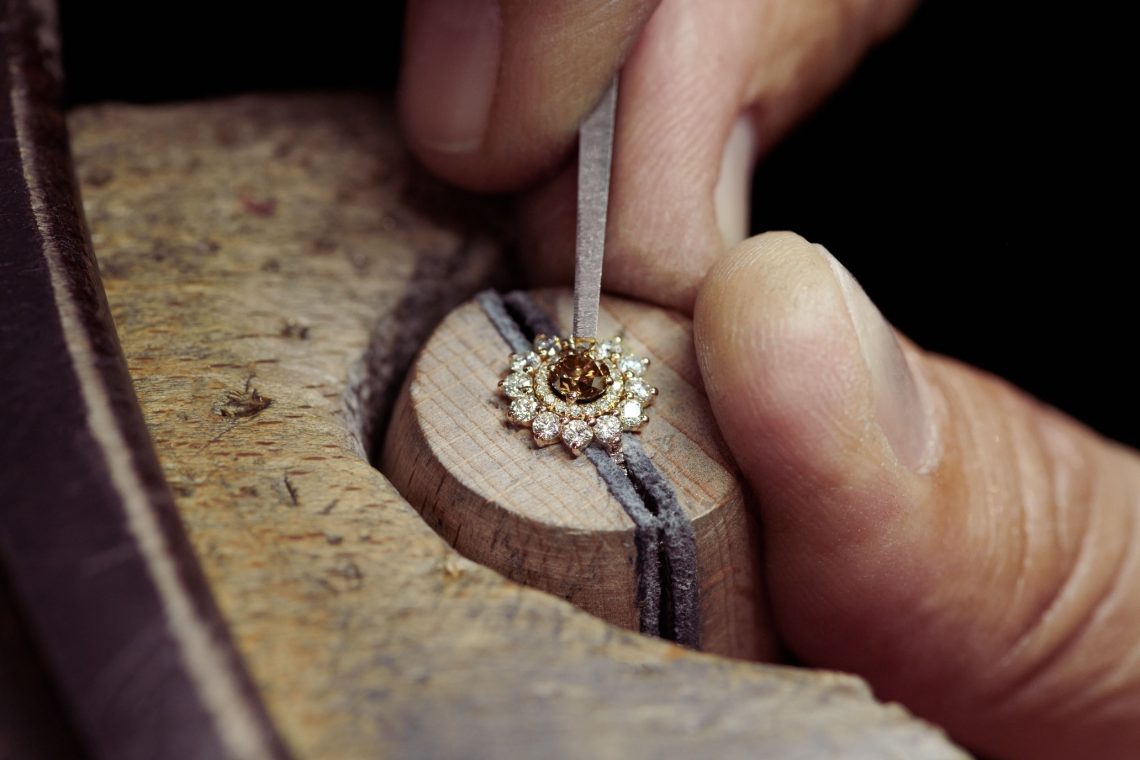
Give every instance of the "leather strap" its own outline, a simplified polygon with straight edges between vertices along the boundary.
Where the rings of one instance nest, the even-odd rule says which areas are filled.
[[[634,435],[623,434],[622,449],[625,454],[626,468],[619,467],[606,452],[593,445],[583,451],[597,469],[610,492],[634,524],[640,631],[694,648],[700,647],[699,593],[694,528],[679,503],[671,486],[654,465]],[[513,291],[504,296],[491,289],[477,294],[477,301],[512,351],[522,354],[530,349],[533,336],[538,333],[561,334],[552,318],[525,292]]]
[[[85,226],[72,169],[53,50],[54,29],[28,0],[0,0],[0,465],[0,569],[63,703],[80,741],[93,756],[112,758],[278,758],[286,755],[241,664],[184,533],[144,423],[114,329]]]

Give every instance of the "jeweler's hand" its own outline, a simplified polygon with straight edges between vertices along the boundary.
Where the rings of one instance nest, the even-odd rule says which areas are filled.
[[[575,169],[566,165],[579,122],[624,59],[605,273],[607,289],[666,306],[692,309],[705,384],[722,430],[759,500],[766,544],[767,580],[778,628],[788,646],[806,662],[861,673],[882,697],[899,701],[948,728],[957,740],[993,757],[1135,757],[1140,737],[1140,459],[989,376],[913,348],[894,333],[834,258],[792,234],[765,235],[724,250],[745,235],[748,182],[754,158],[846,73],[864,49],[903,20],[911,0],[663,0],[654,14],[653,2],[583,0],[554,4],[512,0],[412,0],[400,108],[415,151],[427,165],[447,179],[475,189],[516,189],[538,181],[523,203],[531,266],[539,280],[570,283]]]
[[[522,205],[525,256],[535,281],[569,284],[573,268],[576,169],[567,163],[575,146],[578,126],[623,62],[606,254],[605,288],[690,311],[697,283],[720,253],[747,233],[748,188],[754,159],[845,76],[866,49],[900,24],[915,0],[575,0],[557,3],[528,0],[410,0],[399,99],[401,118],[413,150],[429,168],[452,182],[477,190],[512,190],[533,185]]]
[[[917,348],[895,334],[844,268],[824,250],[790,233],[771,233],[745,241],[716,263],[701,288],[695,311],[696,344],[706,387],[722,431],[759,500],[764,527],[768,588],[779,632],[807,663],[857,672],[869,680],[880,697],[900,701],[987,756],[1035,758],[1135,758],[1140,747],[1140,456],[1104,439],[993,377]]]

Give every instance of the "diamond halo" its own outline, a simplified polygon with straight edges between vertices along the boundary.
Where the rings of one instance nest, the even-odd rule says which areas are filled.
[[[507,418],[514,425],[530,428],[536,445],[545,446],[561,440],[567,450],[577,456],[593,442],[605,449],[620,463],[621,432],[637,432],[649,420],[643,410],[654,402],[658,390],[645,382],[644,374],[650,361],[626,350],[619,336],[603,342],[577,337],[565,338],[541,334],[535,337],[532,350],[511,355],[498,389],[509,402]]]

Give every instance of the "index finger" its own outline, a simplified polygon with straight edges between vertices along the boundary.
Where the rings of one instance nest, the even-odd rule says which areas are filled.
[[[450,181],[473,190],[500,191],[522,187],[558,165],[572,147],[579,124],[612,79],[659,0],[578,0],[556,3],[536,3],[529,0],[409,0],[399,95],[400,115],[412,150],[431,170]]]

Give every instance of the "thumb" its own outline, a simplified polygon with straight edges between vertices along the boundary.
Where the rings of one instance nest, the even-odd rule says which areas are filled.
[[[746,240],[714,266],[696,301],[695,329],[702,374],[721,429],[758,497],[765,534],[769,589],[778,626],[790,647],[807,662],[861,673],[883,698],[898,700],[945,727],[961,741],[993,757],[1124,757],[1140,745],[1140,564],[1137,499],[1140,494],[1140,459],[990,376],[919,350],[897,337],[849,274],[826,251],[786,232]]]
[[[554,3],[525,0],[409,0],[399,94],[399,111],[412,149],[429,168],[452,182],[477,190],[502,190],[520,186],[560,160],[572,144],[581,120],[600,97],[659,0],[576,0]]]

